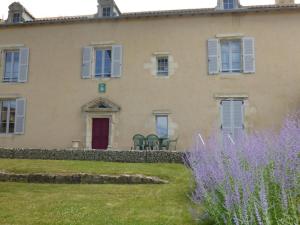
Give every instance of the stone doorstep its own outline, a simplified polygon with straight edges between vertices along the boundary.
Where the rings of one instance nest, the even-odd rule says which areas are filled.
[[[10,173],[4,172],[0,172],[0,182],[12,182],[33,183],[37,183],[60,184],[166,184],[170,182],[161,179],[157,177],[139,175],[127,175],[129,174],[116,175],[89,174],[82,173],[76,174],[43,174],[39,173],[21,174]]]

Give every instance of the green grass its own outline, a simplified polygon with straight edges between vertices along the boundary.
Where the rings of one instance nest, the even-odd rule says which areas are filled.
[[[175,164],[134,164],[79,161],[53,161],[31,160],[12,160],[0,159],[0,171],[20,173],[28,173],[32,172],[45,173],[75,173],[80,172],[106,174],[141,174],[155,176],[168,180],[171,183],[162,185],[64,185],[9,183],[0,183],[0,224],[19,225],[42,225],[47,224],[56,225],[82,225],[86,224],[91,225],[95,224],[112,225],[192,225],[196,224],[191,217],[190,209],[193,207],[188,197],[190,190],[191,181],[189,172],[183,165]]]

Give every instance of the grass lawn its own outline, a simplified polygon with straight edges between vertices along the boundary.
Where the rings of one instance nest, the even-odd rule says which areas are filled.
[[[197,224],[192,220],[190,209],[192,207],[188,197],[190,190],[191,181],[189,172],[183,165],[175,164],[140,164],[116,163],[81,161],[53,161],[31,160],[18,160],[0,159],[0,171],[23,173],[35,172],[42,173],[72,173],[80,172],[106,174],[141,174],[155,176],[168,180],[171,183],[160,185],[70,185],[7,183],[0,183],[0,224],[15,225],[41,225],[48,224],[54,225],[58,224],[65,225],[85,224],[92,225],[102,224],[105,225],[192,225]]]

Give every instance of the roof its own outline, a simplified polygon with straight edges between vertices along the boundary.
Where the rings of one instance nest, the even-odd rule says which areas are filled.
[[[215,8],[188,9],[173,10],[153,11],[138,12],[124,13],[117,17],[110,17],[100,18],[93,15],[71,16],[55,17],[41,18],[37,18],[34,20],[16,24],[0,24],[0,27],[17,26],[21,26],[39,24],[49,24],[68,23],[83,22],[87,21],[110,20],[116,20],[136,18],[159,17],[182,16],[212,15],[235,14],[244,14],[254,12],[267,12],[290,11],[300,11],[300,4],[288,4],[282,5],[274,4],[272,5],[263,5],[247,6],[243,6],[237,9],[229,10],[223,10]]]

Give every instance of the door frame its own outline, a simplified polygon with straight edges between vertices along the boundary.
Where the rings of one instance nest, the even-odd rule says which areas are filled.
[[[89,114],[89,112],[86,116],[86,134],[85,141],[86,141],[85,145],[86,149],[92,149],[92,140],[93,136],[92,132],[93,124],[93,119],[102,118],[108,118],[109,120],[109,134],[108,145],[107,149],[112,149],[113,137],[112,133],[113,129],[113,114]]]

